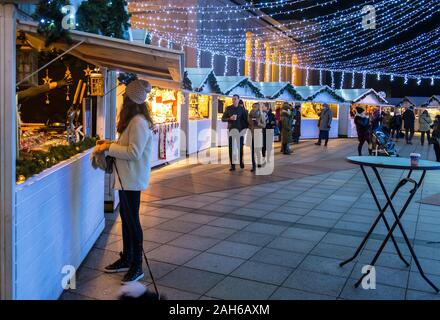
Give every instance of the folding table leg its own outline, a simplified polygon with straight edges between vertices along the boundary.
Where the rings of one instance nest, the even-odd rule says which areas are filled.
[[[398,216],[396,211],[392,202],[376,168],[373,168],[379,182],[382,190],[387,200],[387,203],[390,207],[394,216],[395,220],[391,228],[386,237],[382,243],[378,251],[374,257],[370,265],[374,266],[383,250],[386,244],[397,226],[399,226],[408,248],[415,262],[418,269],[422,276],[429,285],[438,293],[439,289],[428,279],[424,273],[403,227],[400,221],[407,208],[421,185],[426,175],[426,171],[423,171],[422,175],[418,183],[412,180],[411,182],[415,184],[414,188],[410,191],[410,195],[405,203]],[[370,272],[368,269],[367,273],[362,276],[355,285],[355,287],[358,287],[362,281]],[[404,180],[402,180],[400,184],[405,184],[411,179],[407,178]]]
[[[387,203],[383,209],[382,209],[377,197],[366,172],[364,166],[361,166],[362,171],[374,199],[379,210],[379,214],[376,219],[372,225],[353,256],[344,262],[340,263],[340,267],[341,267],[354,260],[359,254],[362,250],[370,236],[376,227],[381,218],[382,218],[389,233],[390,227],[388,223],[384,214],[388,207]],[[391,238],[398,254],[401,259],[407,267],[409,264],[403,256],[401,252],[393,235],[391,235]],[[402,186],[399,184],[395,189],[392,194],[391,199],[395,198],[394,197]]]

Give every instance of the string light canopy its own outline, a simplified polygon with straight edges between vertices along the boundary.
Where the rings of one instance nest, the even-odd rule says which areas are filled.
[[[236,5],[207,1],[201,5],[185,6],[173,4],[169,1],[154,1],[132,0],[129,4],[129,9],[132,14],[132,27],[150,30],[159,39],[197,50],[197,66],[201,65],[201,52],[210,54],[212,67],[220,61],[224,61],[224,71],[226,75],[231,59],[237,62],[237,74],[240,74],[240,61],[257,65],[276,65],[282,78],[281,68],[294,68],[306,71],[306,82],[309,82],[309,72],[319,71],[319,82],[323,83],[323,72],[331,72],[331,85],[335,88],[335,74],[339,73],[342,88],[347,75],[351,75],[351,86],[354,87],[357,75],[362,76],[362,83],[365,87],[368,74],[374,76],[379,80],[402,78],[405,85],[413,78],[420,86],[426,79],[432,86],[440,77],[440,55],[439,38],[440,28],[421,34],[413,39],[402,44],[391,45],[386,49],[372,54],[372,48],[378,48],[394,40],[401,35],[430,20],[440,11],[440,0],[371,0],[362,2],[345,9],[308,19],[281,22],[272,27],[261,21],[272,17],[302,13],[315,8],[338,4],[342,0],[318,0],[312,4],[305,0],[285,0],[250,2]],[[255,51],[250,57],[246,55],[246,33],[251,33],[258,43],[280,50],[280,58],[275,61],[265,61],[270,55],[265,55]],[[366,14],[363,9],[367,4],[376,8],[375,29],[370,31],[364,26]],[[294,66],[281,56],[293,55],[297,56]],[[270,12],[266,14],[260,10],[269,8]],[[253,74],[260,75],[260,69]],[[224,59],[214,59],[220,55]]]

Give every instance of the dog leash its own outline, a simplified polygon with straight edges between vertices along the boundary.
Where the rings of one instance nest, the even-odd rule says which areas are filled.
[[[142,250],[145,261],[154,287],[158,300],[160,300],[160,295],[154,278],[143,246],[142,245]],[[112,158],[114,159],[113,163],[115,168],[122,191],[124,191],[125,192],[118,170],[116,163],[116,158]],[[127,198],[126,197],[125,193],[123,193],[124,195],[125,204],[126,204],[128,209],[131,211],[130,208],[130,206]],[[130,218],[132,222],[132,218]]]

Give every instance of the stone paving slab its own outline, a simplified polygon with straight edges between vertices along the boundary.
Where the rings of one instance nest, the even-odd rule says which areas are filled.
[[[160,290],[171,299],[193,300],[200,299],[293,299],[297,300],[352,299],[439,299],[421,277],[410,256],[400,232],[396,232],[396,239],[406,259],[412,263],[410,269],[404,266],[391,243],[387,244],[377,262],[376,271],[377,281],[375,290],[354,289],[353,285],[365,265],[369,265],[387,230],[381,221],[357,259],[343,267],[338,264],[352,256],[378,213],[377,208],[359,169],[345,162],[344,157],[355,153],[356,140],[332,140],[330,149],[315,148],[312,142],[302,142],[291,157],[276,154],[276,171],[273,177],[253,177],[248,170],[229,173],[226,166],[205,166],[178,164],[153,171],[151,189],[142,195],[141,221],[144,232],[144,246]],[[61,299],[116,299],[122,275],[110,275],[103,273],[103,267],[117,259],[122,246],[121,225],[117,213],[108,214],[104,232],[78,271],[78,290],[64,293]],[[402,220],[421,263],[430,279],[440,285],[440,207],[413,202]],[[440,193],[440,173],[428,175],[425,185],[416,195],[417,200]],[[381,170],[387,189],[391,190],[405,172]],[[401,154],[421,151],[424,158],[432,157],[427,148],[401,146]],[[147,270],[144,264],[145,277],[142,283],[151,286]],[[405,199],[405,195],[397,195],[396,205]],[[388,209],[386,216],[392,223],[393,217]],[[374,188],[379,188],[376,180],[372,179]],[[384,197],[379,194],[379,202],[384,203]]]

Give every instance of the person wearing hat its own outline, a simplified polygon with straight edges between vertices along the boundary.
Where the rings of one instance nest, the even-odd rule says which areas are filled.
[[[358,152],[359,156],[362,156],[362,150],[363,146],[367,141],[368,145],[369,155],[372,155],[371,131],[370,118],[366,115],[365,111],[362,107],[358,106],[356,109],[356,114],[354,120],[358,136],[359,143],[358,146]]]
[[[123,250],[118,260],[105,268],[106,273],[115,273],[126,272],[121,283],[125,284],[138,281],[144,277],[142,266],[143,240],[143,231],[140,223],[139,214],[141,194],[148,187],[150,178],[152,150],[152,131],[153,121],[146,102],[147,95],[152,89],[149,82],[142,80],[135,80],[127,85],[123,98],[123,104],[119,116],[117,127],[119,138],[118,142],[98,141],[94,153],[103,153],[115,159],[113,169],[112,178],[114,189],[119,190],[120,204],[120,213],[122,225]]]

